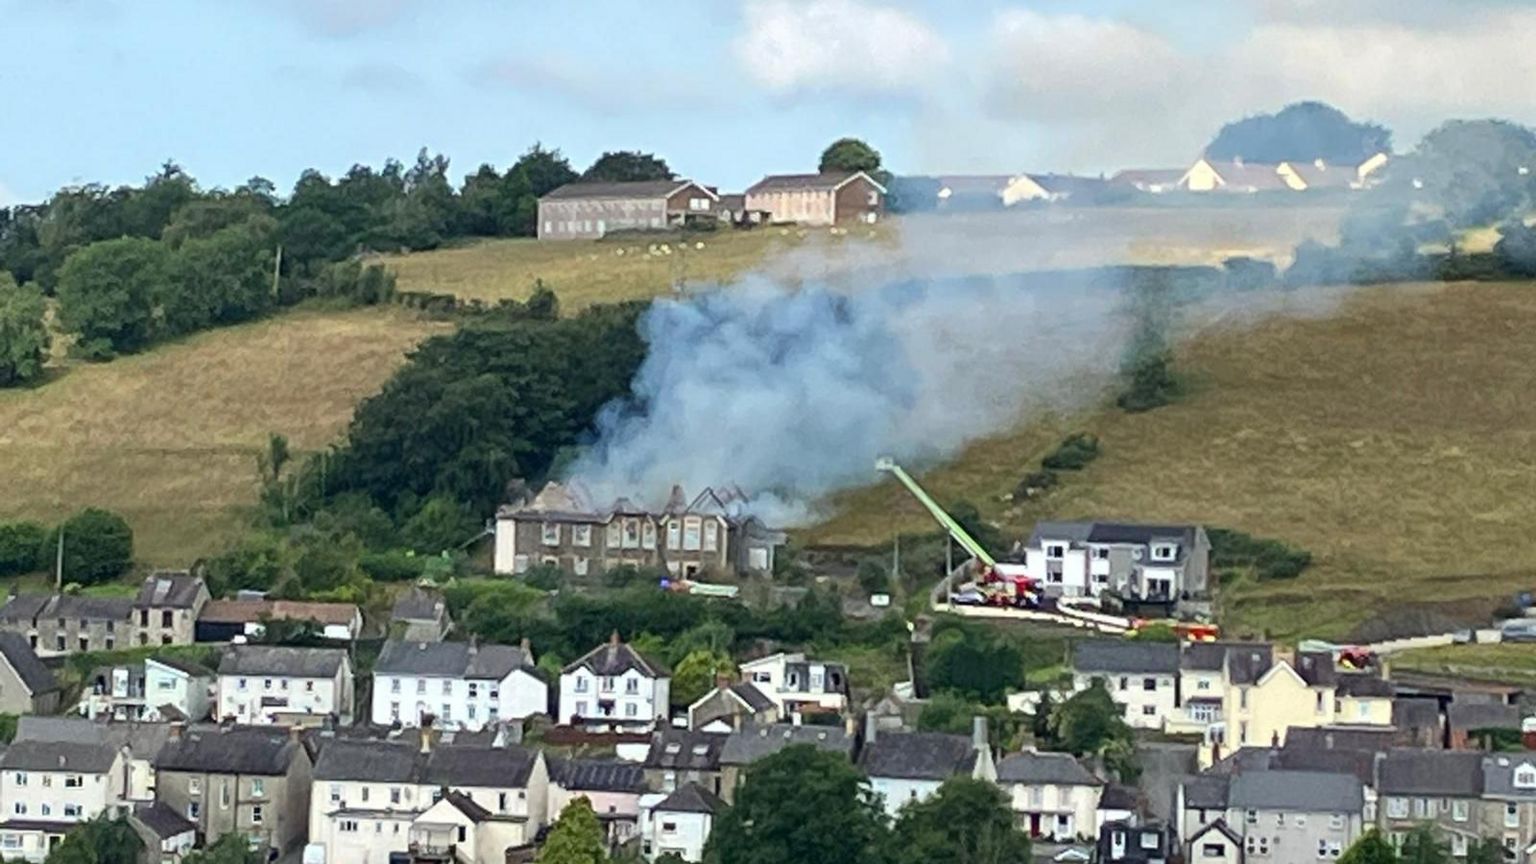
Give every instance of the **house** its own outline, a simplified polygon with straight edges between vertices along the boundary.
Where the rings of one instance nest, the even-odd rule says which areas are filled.
[[[1086,833],[1088,837],[1096,838],[1104,824],[1116,821],[1135,821],[1144,805],[1140,790],[1135,787],[1116,784],[1106,784],[1100,793],[1091,832],[1082,832],[1080,828],[1078,833]]]
[[[674,729],[663,729],[653,733],[651,745],[643,764],[648,787],[664,792],[672,792],[684,784],[695,783],[719,795],[723,786],[721,756],[728,737],[722,734]]]
[[[153,802],[135,806],[128,815],[128,822],[140,839],[144,847],[139,856],[140,864],[178,864],[196,845],[196,825],[191,822],[162,802]]]
[[[216,679],[216,673],[196,663],[168,657],[148,658],[141,662],[99,668],[92,672],[77,708],[78,713],[90,718],[109,718],[115,721],[199,721],[207,718],[211,702],[210,698]]]
[[[640,811],[639,800],[648,791],[643,765],[618,759],[553,758],[549,759],[549,783],[547,821],[552,824],[571,801],[579,797],[587,798],[605,831],[605,838],[612,849],[637,836]]]
[[[1112,176],[1108,182],[1110,186],[1130,189],[1151,194],[1160,194],[1176,190],[1187,169],[1129,169],[1121,171]]]
[[[1483,781],[1482,796],[1484,803],[1478,828],[1481,837],[1499,837],[1506,849],[1506,858],[1519,861],[1530,861],[1536,852],[1536,794],[1536,753],[1488,753],[1483,760]]]
[[[538,200],[538,238],[542,240],[598,239],[613,231],[658,230],[681,227],[693,220],[714,220],[719,197],[714,191],[690,179],[651,181],[605,182],[574,182],[557,188]]]
[[[1201,157],[1192,165],[1178,181],[1177,186],[1180,190],[1192,192],[1238,192],[1247,193],[1285,191],[1289,188],[1273,164],[1246,163],[1240,159],[1228,161],[1213,160]]]
[[[935,179],[934,205],[937,210],[954,212],[996,210],[1022,202],[1045,199],[1048,194],[1026,175],[961,175],[957,176],[941,176]]]
[[[1450,749],[1463,750],[1489,750],[1487,736],[1500,732],[1519,733],[1521,729],[1521,711],[1518,706],[1492,702],[1453,701],[1445,708],[1448,743]]]
[[[779,706],[751,682],[732,682],[728,676],[719,676],[714,687],[688,707],[688,728],[698,731],[725,733],[753,724],[770,724],[780,719]]]
[[[643,797],[640,824],[641,853],[648,861],[667,855],[674,855],[689,863],[702,861],[704,847],[713,828],[714,819],[724,811],[727,805],[712,792],[696,784],[688,783],[666,795],[654,795]]]
[[[196,623],[196,641],[201,642],[239,642],[260,638],[265,632],[267,621],[308,622],[315,635],[338,641],[353,641],[360,635],[363,623],[360,609],[353,604],[274,600],[214,600],[206,604]]]
[[[1202,761],[1214,756],[1222,747],[1281,746],[1290,729],[1326,727],[1347,723],[1353,726],[1390,727],[1393,691],[1389,683],[1372,672],[1338,671],[1334,656],[1327,652],[1301,652],[1289,659],[1257,650],[1228,652],[1221,722],[1210,725],[1206,739],[1213,747],[1201,749]]]
[[[794,223],[812,226],[825,226],[859,223],[873,224],[879,220],[884,212],[886,188],[863,171],[793,175],[769,175],[746,190],[745,201],[747,209],[767,212],[774,223]]]
[[[327,864],[363,864],[388,860],[391,853],[412,853],[426,858],[455,849],[463,862],[501,862],[506,849],[528,844],[547,822],[548,766],[541,753],[517,746],[466,746],[438,744],[436,730],[424,730],[414,745],[403,740],[333,739],[322,746],[314,770],[314,790],[308,806],[308,835],[311,846],[323,848]]]
[[[111,650],[132,644],[129,625],[134,600],[127,598],[107,598],[85,597],[73,594],[12,595],[0,612],[0,630],[21,635],[41,658],[94,650]]]
[[[1362,162],[1355,170],[1356,177],[1355,188],[1367,188],[1374,185],[1381,179],[1380,171],[1388,164],[1390,158],[1387,153],[1383,152],[1374,155]]]
[[[1276,172],[1286,187],[1294,191],[1313,191],[1346,190],[1357,187],[1358,176],[1354,167],[1330,164],[1320,159],[1311,162],[1301,161],[1288,161],[1279,163],[1276,167]]]
[[[390,633],[393,637],[410,642],[426,642],[443,640],[453,625],[444,597],[440,593],[416,587],[412,588],[397,598],[392,608]]]
[[[20,741],[103,747],[121,754],[121,768],[113,780],[121,783],[120,797],[127,803],[146,802],[154,799],[156,780],[154,764],[170,735],[171,728],[168,724],[131,722],[100,723],[77,717],[48,717],[24,716],[18,719],[15,740]]]
[[[1388,837],[1401,837],[1422,823],[1432,823],[1450,845],[1456,857],[1465,857],[1469,843],[1475,843],[1483,836],[1498,836],[1503,830],[1504,803],[1482,800],[1484,781],[1484,754],[1439,750],[1400,749],[1383,755],[1377,770],[1378,826]]]
[[[185,571],[159,571],[146,578],[132,604],[134,645],[188,645],[194,643],[196,622],[203,608],[210,601],[210,594],[203,579],[196,577]]]
[[[12,632],[0,632],[0,714],[49,714],[57,710],[60,697],[60,688],[53,674],[40,660],[24,636]]]
[[[1091,858],[1092,864],[1165,864],[1174,858],[1174,845],[1169,831],[1162,823],[1150,822],[1143,824],[1116,821],[1107,823],[1100,829]]]
[[[1243,864],[1245,856],[1243,838],[1227,824],[1224,818],[1218,818],[1201,827],[1193,833],[1185,844],[1185,859],[1188,864]]]
[[[4,821],[0,823],[0,848],[6,858],[42,862],[51,848],[74,826],[99,815],[118,816],[125,807],[123,753],[107,742],[87,743],[17,739],[0,756],[0,801],[5,803]]]
[[[157,776],[156,799],[195,824],[199,835],[210,843],[231,832],[249,837],[255,848],[283,853],[295,848],[306,837],[312,767],[311,755],[299,740],[299,730],[265,726],[195,725],[184,728],[175,726],[155,762]]]
[[[441,729],[477,729],[500,722],[548,713],[550,688],[537,671],[527,640],[520,646],[451,642],[413,642],[392,640],[385,643],[374,668],[371,719],[376,725],[420,726],[430,716]]]
[[[1187,834],[1191,839],[1205,835],[1211,844],[1223,842],[1204,833],[1205,826],[1220,820],[1229,831],[1241,838],[1244,858],[1274,861],[1278,864],[1311,864],[1319,860],[1337,859],[1364,831],[1364,786],[1354,774],[1297,770],[1247,770],[1221,778],[1227,785],[1225,796],[1226,810],[1198,828],[1191,828]],[[1180,788],[1181,817],[1188,828],[1203,821],[1189,812],[1196,807],[1209,817],[1217,797],[1209,792],[1192,795],[1188,783]],[[1216,850],[1195,849],[1207,860],[1214,859]]]
[[[1208,593],[1210,542],[1203,528],[1195,525],[1165,526],[1102,522],[1046,522],[1037,523],[1022,549],[1028,575],[1039,580],[1048,596],[1069,597],[1097,597],[1106,591],[1122,598],[1151,602],[1168,602],[1187,597],[1202,597]]]
[[[808,659],[803,653],[781,653],[740,664],[742,680],[753,685],[777,706],[780,719],[787,719],[797,714],[823,713],[842,714],[847,712],[849,703],[849,682],[845,665]]]
[[[346,652],[340,649],[303,648],[254,645],[233,645],[224,653],[218,669],[218,700],[215,714],[218,718],[246,724],[317,723],[328,717],[335,717],[344,725],[351,723],[353,707],[353,674]]]
[[[608,643],[598,647],[563,668],[560,680],[557,722],[594,728],[611,728],[622,731],[646,731],[667,719],[670,708],[670,675],[666,669],[619,640],[616,631]]]
[[[1134,640],[1088,639],[1072,642],[1070,659],[1074,693],[1088,689],[1095,680],[1101,680],[1114,700],[1124,707],[1126,723],[1134,728],[1161,730],[1166,719],[1174,717],[1179,703],[1180,650],[1177,644]]]
[[[538,564],[558,567],[576,576],[594,575],[619,566],[661,568],[676,576],[689,579],[714,573],[729,575],[772,573],[775,550],[786,541],[784,533],[769,528],[742,509],[743,492],[707,488],[690,502],[676,486],[661,511],[653,511],[622,497],[605,508],[596,507],[578,493],[552,482],[528,503],[502,507],[496,514],[494,566],[496,573],[519,574]]]
[[[1176,734],[1206,734],[1210,727],[1221,722],[1228,675],[1228,656],[1235,652],[1243,655],[1247,662],[1267,666],[1273,663],[1273,647],[1266,643],[1211,642],[1188,642],[1180,647],[1179,698],[1178,710],[1164,724],[1164,731]]]
[[[809,745],[826,752],[830,752],[852,761],[855,739],[848,730],[840,727],[800,725],[777,723],[759,726],[747,726],[726,736],[719,758],[721,777],[720,795],[728,803],[734,803],[736,791],[744,781],[747,768],[757,761],[794,745]]]
[[[866,724],[864,745],[859,754],[858,765],[870,780],[872,790],[881,797],[887,813],[893,817],[910,801],[925,800],[936,792],[945,780],[958,776],[996,781],[997,771],[989,744],[985,718],[974,718],[972,736],[922,732],[888,733],[879,731],[871,724]]]
[[[1031,750],[1007,756],[997,763],[997,782],[1009,799],[1017,827],[1034,838],[1044,838],[1054,842],[1072,842],[1081,836],[1096,836],[1095,818],[1104,784],[1069,754],[1036,752]]]

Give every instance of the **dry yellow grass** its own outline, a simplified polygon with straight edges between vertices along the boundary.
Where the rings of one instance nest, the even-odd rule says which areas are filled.
[[[1312,551],[1316,564],[1295,582],[1235,586],[1224,594],[1223,617],[1236,630],[1266,629],[1280,636],[1341,636],[1362,620],[1398,604],[1493,600],[1536,584],[1536,401],[1530,393],[1536,374],[1536,285],[1394,286],[1358,290],[1330,317],[1312,320],[1278,319],[1252,327],[1206,331],[1183,348],[1179,363],[1194,391],[1175,405],[1137,416],[1101,409],[1067,421],[1044,421],[969,448],[960,458],[924,478],[943,501],[966,497],[1017,534],[1039,518],[1103,517],[1148,521],[1196,521],[1281,539]],[[812,542],[862,543],[886,541],[893,527],[931,531],[931,523],[899,488],[886,484],[844,496],[837,515],[808,536]],[[1013,509],[999,499],[1069,427],[1101,435],[1102,458],[1039,502]]]
[[[85,505],[101,506],[123,513],[135,530],[138,558],[154,565],[183,565],[218,548],[239,530],[242,513],[255,501],[255,457],[272,431],[287,435],[297,450],[317,449],[340,436],[358,400],[378,390],[412,347],[428,334],[445,328],[394,309],[367,309],[342,312],[298,311],[247,325],[205,332],[177,343],[101,365],[75,365],[39,389],[0,391],[0,477],[4,478],[0,517],[54,520]]]

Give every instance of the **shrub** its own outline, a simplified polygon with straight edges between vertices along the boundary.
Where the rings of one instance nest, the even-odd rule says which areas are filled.
[[[132,561],[133,547],[133,532],[125,520],[118,514],[97,508],[87,508],[72,516],[43,542],[51,549],[57,541],[57,530],[63,530],[64,581],[89,585],[113,580],[127,570]]]
[[[427,559],[396,550],[391,551],[363,553],[358,564],[365,575],[377,582],[397,582],[414,581],[422,576]]]
[[[1042,459],[1042,467],[1050,471],[1073,470],[1080,470],[1097,458],[1100,450],[1098,438],[1090,433],[1080,432],[1069,436],[1051,453]]]
[[[1213,528],[1207,531],[1212,546],[1211,565],[1218,570],[1251,568],[1259,580],[1291,579],[1300,575],[1311,563],[1311,553],[1274,539],[1256,538],[1236,530]]]
[[[1048,470],[1042,470],[1028,473],[1016,487],[1013,496],[1015,500],[1024,500],[1058,485],[1059,478],[1055,471]]]
[[[869,595],[888,593],[890,589],[890,578],[886,567],[881,560],[873,558],[867,558],[859,563],[857,573],[857,577],[860,587]]]
[[[557,590],[561,585],[565,575],[558,565],[548,564],[540,564],[530,568],[524,575],[524,580],[529,586],[547,591]]]
[[[30,522],[0,523],[0,576],[9,576],[42,569],[48,559],[43,549],[48,532],[44,526]]]

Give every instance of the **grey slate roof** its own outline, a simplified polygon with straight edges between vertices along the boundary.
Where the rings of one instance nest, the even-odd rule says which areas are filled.
[[[633,668],[652,678],[663,677],[668,674],[664,667],[644,657],[627,644],[613,640],[594,649],[563,668],[563,673],[569,673],[585,667],[598,676],[618,676]]]
[[[1521,729],[1521,715],[1518,706],[1505,705],[1497,703],[1453,702],[1447,708],[1447,721],[1451,729],[1467,730],[1494,729]]]
[[[718,771],[721,763],[721,753],[728,735],[675,729],[667,729],[653,733],[650,747],[644,765],[648,769],[708,771]]]
[[[725,803],[711,792],[695,783],[684,783],[671,794],[651,808],[656,811],[715,814],[722,812],[726,807]]]
[[[1176,674],[1179,668],[1179,649],[1178,644],[1132,640],[1088,639],[1072,643],[1071,659],[1072,668],[1079,673],[1100,672],[1142,674]]]
[[[1218,810],[1225,810],[1228,804],[1230,777],[1223,774],[1204,774],[1184,778],[1183,784],[1186,806],[1193,809]]]
[[[1528,753],[1488,754],[1483,757],[1483,796],[1501,799],[1515,798],[1529,800],[1536,798],[1536,789],[1526,788],[1516,788],[1513,783],[1513,776],[1516,770],[1525,765],[1536,766],[1536,754]]]
[[[417,621],[436,622],[446,611],[445,603],[441,595],[413,587],[412,589],[399,596],[392,607],[391,618],[397,621]]]
[[[918,779],[941,780],[972,772],[978,756],[968,736],[925,732],[903,733],[880,732],[874,741],[865,743],[859,757],[859,766],[867,776],[896,779]]]
[[[1108,784],[1103,788],[1097,810],[1118,810],[1135,811],[1139,805],[1140,792],[1134,787],[1117,784]]]
[[[756,686],[749,682],[738,682],[730,686],[730,691],[737,696],[754,712],[765,711],[775,706],[774,702]]]
[[[1085,768],[1072,755],[1060,753],[1022,752],[1005,757],[997,764],[998,782],[1006,783],[1103,786],[1103,782]]]
[[[721,765],[748,765],[792,745],[807,744],[824,751],[836,753],[851,760],[854,742],[844,729],[838,727],[798,725],[784,723],[746,727],[727,735],[719,759]]]
[[[1264,658],[1272,658],[1274,648],[1266,643],[1222,642],[1189,642],[1182,645],[1181,658],[1181,668],[1192,671],[1219,672],[1223,670],[1228,655],[1244,652],[1261,654]]]
[[[167,741],[154,764],[160,770],[223,774],[246,774],[270,776],[285,775],[296,755],[302,751],[302,746],[285,728],[265,726],[228,726],[199,725],[184,730],[179,737]]]
[[[1268,672],[1274,665],[1273,647],[1256,645],[1243,649],[1229,650],[1227,654],[1227,673],[1232,683],[1241,685],[1254,684]]]
[[[41,661],[24,637],[15,632],[2,632],[0,636],[0,653],[15,672],[33,696],[59,689],[54,675]]]
[[[64,594],[54,595],[39,614],[40,618],[84,619],[99,620],[124,621],[129,618],[134,607],[134,602],[131,598],[121,597],[103,598]]]
[[[131,814],[131,818],[141,824],[157,837],[165,840],[196,830],[196,826],[163,802],[157,801],[150,804],[140,804],[135,806]]]
[[[337,739],[325,742],[312,772],[315,780],[390,782],[408,781],[419,774],[418,762],[423,758],[417,746],[393,741]]]
[[[668,197],[693,182],[683,179],[672,180],[615,182],[576,182],[563,185],[546,194],[542,199],[551,201],[589,199],[652,199]]]
[[[1416,698],[1395,698],[1392,707],[1392,725],[1399,730],[1428,729],[1438,729],[1440,725],[1440,714],[1438,702],[1432,699]]]
[[[1315,750],[1352,750],[1384,752],[1391,748],[1397,732],[1390,727],[1291,727],[1287,732],[1286,749],[1305,748]]]
[[[516,788],[526,786],[538,757],[537,752],[520,746],[509,745],[502,747],[474,747],[440,746],[433,749],[427,760],[422,777],[424,782],[436,785],[447,785]]]
[[[636,763],[612,759],[576,759],[550,758],[549,763],[550,781],[569,791],[592,791],[642,793],[647,789],[643,767]]]
[[[1378,788],[1381,794],[1414,795],[1452,797],[1479,797],[1483,786],[1483,754],[1476,752],[1440,750],[1404,750],[1393,750],[1385,756],[1379,767]]]
[[[1213,831],[1223,835],[1228,841],[1237,846],[1242,846],[1242,838],[1228,826],[1224,818],[1218,818],[1195,832],[1191,837],[1189,841],[1191,845],[1199,841],[1201,837]]]
[[[478,823],[486,821],[491,815],[490,811],[477,803],[470,797],[456,790],[449,790],[443,798],[451,804],[473,822]]]
[[[834,172],[830,173],[772,175],[766,176],[746,190],[747,195],[779,191],[819,190],[823,191],[835,189],[856,175],[862,174],[873,183],[873,179],[863,172]]]
[[[203,586],[203,580],[192,576],[187,571],[162,571],[153,574],[146,578],[134,601],[134,607],[143,609],[154,608],[192,608]]]
[[[455,678],[501,680],[518,668],[533,670],[534,665],[520,648],[496,644],[476,645],[460,642],[411,642],[392,640],[386,642],[374,668],[378,674]]]
[[[1393,686],[1387,681],[1370,672],[1338,673],[1336,683],[1336,691],[1339,695],[1354,697],[1391,698],[1395,693]]]
[[[346,652],[342,649],[308,648],[256,645],[236,645],[229,648],[221,659],[218,671],[220,675],[262,675],[319,678],[332,678],[346,659]]]
[[[108,743],[86,743],[55,741],[28,740],[13,742],[0,757],[0,769],[34,771],[76,771],[81,773],[100,774],[108,771],[117,757],[119,750]]]
[[[10,596],[4,606],[0,608],[0,620],[15,622],[32,622],[51,599],[51,595],[25,594]]]
[[[1339,677],[1332,654],[1328,652],[1298,652],[1293,667],[1303,680],[1312,686],[1327,687],[1336,685]]]
[[[1361,782],[1354,775],[1308,771],[1271,770],[1236,774],[1232,777],[1229,795],[1229,807],[1237,809],[1272,810],[1318,813],[1359,813],[1363,810],[1364,797]]]

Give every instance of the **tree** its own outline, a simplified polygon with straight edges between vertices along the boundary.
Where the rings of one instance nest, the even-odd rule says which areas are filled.
[[[603,153],[582,175],[581,180],[589,182],[611,182],[669,180],[676,177],[664,160],[652,154],[635,151],[613,151]]]
[[[34,380],[41,375],[50,344],[50,337],[45,321],[45,302],[41,291],[33,285],[18,286],[8,272],[0,270],[0,387],[14,386]]]
[[[952,692],[940,692],[927,700],[918,716],[917,727],[919,731],[970,735],[972,729],[972,723],[978,707],[964,698]]]
[[[93,243],[70,255],[59,272],[57,291],[60,320],[65,329],[79,333],[85,356],[100,359],[141,349],[154,340],[161,331],[155,316],[156,299],[161,297],[167,280],[169,253],[163,244],[144,238],[124,237]]]
[[[1027,864],[1031,860],[1029,837],[1014,827],[1013,814],[1003,793],[991,782],[958,776],[944,782],[932,797],[906,805],[894,826],[892,849],[894,864]]]
[[[705,650],[695,650],[684,657],[674,668],[671,689],[671,697],[674,704],[689,705],[709,692],[715,685],[717,675],[730,672],[735,666],[729,653]]]
[[[1449,843],[1442,838],[1432,824],[1424,823],[1416,826],[1405,835],[1398,851],[1398,861],[1402,864],[1451,864],[1452,858]]]
[[[63,581],[91,585],[113,580],[127,570],[131,563],[133,552],[133,532],[123,517],[110,511],[88,507],[72,516],[49,536],[41,556],[45,559],[56,550],[59,530],[63,532]]]
[[[1104,759],[1106,766],[1117,772],[1124,783],[1133,780],[1138,772],[1135,760],[1133,732],[1123,718],[1123,710],[1113,699],[1102,679],[1095,679],[1089,687],[1073,695],[1058,706],[1050,716],[1047,739],[1043,743],[1047,749],[1070,753],[1077,756],[1094,755]]]
[[[31,572],[42,568],[45,561],[53,560],[42,553],[49,532],[44,526],[33,522],[0,523],[0,576],[9,576]]]
[[[1355,167],[1378,153],[1391,153],[1391,133],[1383,125],[1353,121],[1338,109],[1321,102],[1305,101],[1289,105],[1274,114],[1262,114],[1226,124],[1206,148],[1205,155],[1214,160],[1244,160],[1249,162],[1271,164],[1286,161],[1318,161]]]
[[[183,860],[184,864],[264,864],[265,858],[261,851],[252,848],[247,836],[237,832],[229,832],[224,834],[215,842],[203,849],[190,852]]]
[[[1351,845],[1339,859],[1339,864],[1397,864],[1397,855],[1391,844],[1377,828],[1369,830]]]
[[[857,570],[857,579],[861,588],[870,595],[885,593],[890,590],[890,574],[885,563],[879,559],[873,558],[866,558],[859,563]]]
[[[125,819],[110,819],[104,814],[75,826],[58,845],[50,850],[45,860],[46,864],[136,864],[143,845],[138,835]]]
[[[948,691],[986,703],[999,703],[1008,690],[1021,688],[1024,683],[1024,664],[1022,655],[1017,646],[980,627],[954,626],[935,635],[928,649],[925,666],[930,689],[937,692]]]
[[[170,259],[169,280],[159,295],[164,318],[164,329],[169,334],[194,332],[216,324],[226,324],[246,320],[265,313],[275,304],[272,279],[278,222],[269,216],[261,215],[219,230],[209,235],[187,239]]]
[[[276,537],[262,533],[250,533],[243,537],[237,546],[209,560],[207,566],[207,579],[210,591],[214,597],[221,597],[239,590],[268,591],[279,583],[288,570],[288,550]]]
[[[882,810],[866,779],[847,760],[807,745],[794,745],[749,766],[733,807],[717,818],[703,857],[710,864],[877,864],[884,861],[886,835]]]
[[[1526,225],[1521,219],[1515,219],[1500,227],[1500,238],[1496,243],[1493,251],[1508,272],[1527,277],[1536,276],[1536,229]]]
[[[1390,170],[1387,184],[1401,196],[1439,209],[1452,227],[1480,226],[1525,215],[1532,205],[1536,182],[1536,131],[1503,120],[1449,121],[1426,135],[1411,155]]]
[[[602,829],[589,801],[585,796],[575,798],[565,806],[535,858],[536,864],[598,864],[607,860]]]
[[[822,173],[834,173],[862,171],[872,175],[882,168],[880,153],[861,139],[846,137],[833,142],[822,152],[817,169]]]
[[[479,520],[458,501],[448,495],[436,495],[429,498],[426,502],[402,527],[402,538],[409,547],[419,552],[434,553],[456,549],[481,534],[483,527]]]

